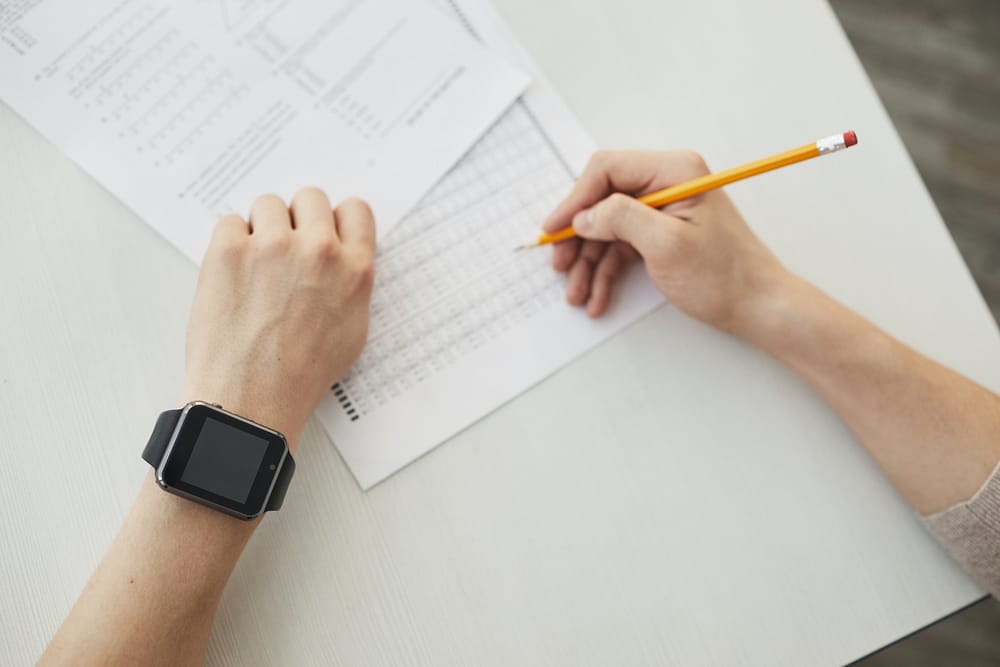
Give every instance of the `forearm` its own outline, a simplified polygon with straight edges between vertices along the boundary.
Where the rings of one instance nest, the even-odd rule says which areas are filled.
[[[1000,458],[1000,399],[991,392],[905,346],[803,280],[784,272],[775,276],[769,287],[747,309],[734,331],[771,354],[806,379],[835,410],[906,499],[922,514],[936,513],[972,496],[988,477]]]
[[[218,603],[235,565],[260,520],[247,522],[159,489],[151,472],[146,478],[125,523],[61,628],[50,644],[40,664],[201,665]],[[213,378],[189,377],[180,405],[199,399],[219,403],[245,417],[277,429],[286,435],[290,451],[295,452],[304,419],[277,401],[253,397],[249,381],[222,375]]]
[[[149,475],[145,481],[137,499],[118,536],[41,660],[41,664],[92,664],[201,665],[217,604],[232,570],[258,522],[248,523],[161,491]]]
[[[370,209],[360,200],[348,199],[334,210],[325,194],[313,187],[298,191],[290,206],[271,194],[255,200],[249,221],[230,214],[219,221],[204,257],[189,323],[185,359],[185,385],[180,406],[196,401],[224,406],[226,411],[266,427],[260,438],[268,447],[242,460],[231,446],[216,447],[230,437],[210,436],[208,450],[216,476],[229,464],[244,468],[256,456],[254,484],[263,477],[266,456],[285,449],[273,430],[283,434],[290,454],[294,454],[304,423],[337,378],[343,377],[362,349],[367,331],[373,275],[375,228]],[[201,663],[221,594],[258,521],[246,522],[159,489],[150,475],[118,536],[43,657],[42,664],[151,664],[180,665]],[[179,481],[206,493],[195,498],[223,498],[239,504],[232,489],[205,488],[181,475]],[[244,500],[255,497],[250,516],[268,505],[262,484],[245,489]],[[268,468],[287,482],[295,467],[271,463]],[[204,446],[188,440],[188,458]],[[183,421],[174,434],[175,440],[183,435]],[[183,457],[184,474],[192,463]]]

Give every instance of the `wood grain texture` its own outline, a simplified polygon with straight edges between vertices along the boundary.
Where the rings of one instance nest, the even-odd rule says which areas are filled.
[[[839,665],[970,603],[981,593],[938,549],[832,413],[792,375],[758,352],[664,307],[366,494],[359,491],[326,435],[311,421],[302,442],[296,479],[280,516],[265,520],[228,585],[209,646],[209,665]],[[714,165],[733,164],[855,124],[867,146],[731,192],[763,237],[795,268],[906,340],[992,387],[1000,389],[1000,336],[826,2],[821,0],[673,3],[651,1],[501,0],[498,7],[597,140],[606,146],[700,147]],[[138,454],[158,411],[174,403],[180,386],[184,327],[196,269],[6,107],[0,107],[0,337],[0,422],[8,472],[1,487],[0,664],[28,664],[41,652],[116,531],[145,471]],[[656,63],[670,74],[671,86],[652,86],[634,63]],[[802,95],[786,101],[777,94],[793,87]],[[831,197],[831,182],[853,195]]]
[[[830,0],[872,80],[995,317],[1000,317],[1000,74],[1000,4],[992,0]],[[990,598],[857,664],[861,667],[927,667],[950,664],[974,667],[1000,664],[1000,603]]]

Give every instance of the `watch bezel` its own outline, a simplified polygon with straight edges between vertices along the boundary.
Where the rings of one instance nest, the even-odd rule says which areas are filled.
[[[155,476],[157,484],[166,491],[208,506],[244,520],[253,520],[264,513],[280,472],[289,454],[287,442],[283,434],[224,409],[219,406],[196,400],[183,408],[162,459],[156,469]],[[209,417],[268,441],[267,448],[256,473],[246,502],[241,503],[203,488],[184,482],[180,478],[191,454],[205,421]]]

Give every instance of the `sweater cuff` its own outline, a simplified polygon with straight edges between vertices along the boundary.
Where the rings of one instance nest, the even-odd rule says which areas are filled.
[[[976,581],[996,597],[1000,597],[1000,462],[973,497],[942,512],[921,518],[929,531]]]

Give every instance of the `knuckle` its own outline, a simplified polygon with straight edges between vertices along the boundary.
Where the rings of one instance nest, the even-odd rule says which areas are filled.
[[[357,271],[357,283],[361,290],[363,290],[366,294],[374,288],[375,274],[373,265],[369,264],[361,266]]]
[[[606,149],[601,149],[594,152],[591,156],[586,167],[585,171],[590,172],[602,172],[606,170],[612,161],[614,156],[614,152]]]
[[[375,272],[374,261],[372,257],[366,254],[360,254],[353,260],[353,271],[358,284],[363,290],[369,290],[374,286]]]
[[[602,242],[587,241],[582,247],[580,253],[581,258],[593,264],[599,260],[604,252],[606,244]]]
[[[215,238],[210,245],[210,252],[216,257],[226,263],[233,263],[239,260],[243,255],[245,248],[245,243],[242,239],[229,236]]]
[[[372,213],[371,208],[367,201],[355,196],[351,196],[343,200],[339,206],[344,212],[357,213],[371,217]]]
[[[335,239],[328,236],[324,236],[311,240],[303,253],[299,257],[304,274],[312,280],[323,281],[327,280],[331,274],[335,273],[340,257],[340,251],[339,244]]]
[[[607,162],[610,155],[611,151],[604,149],[600,149],[595,151],[592,155],[590,159],[590,163],[596,165],[603,164]]]
[[[253,203],[252,208],[256,209],[262,207],[273,206],[277,205],[282,207],[286,206],[284,200],[274,193],[269,193],[267,194],[261,195],[256,198]]]
[[[217,223],[211,238],[207,254],[215,255],[223,259],[231,259],[239,256],[244,250],[246,237],[237,233],[233,233],[229,228],[239,225],[245,229],[246,223],[239,215],[229,214],[220,219]]]
[[[614,193],[607,198],[603,207],[605,215],[610,219],[615,219],[624,216],[631,207],[632,198],[622,193]]]
[[[595,273],[595,277],[599,279],[610,280],[617,276],[620,267],[617,263],[604,261],[598,266]]]
[[[292,241],[290,234],[269,234],[265,240],[261,244],[261,252],[264,257],[281,257],[287,255],[291,249]]]
[[[308,247],[308,253],[311,259],[316,263],[320,265],[324,265],[332,262],[338,258],[340,253],[339,243],[331,236],[327,235],[323,235],[315,239]]]
[[[300,205],[306,201],[325,197],[325,194],[323,190],[316,186],[306,186],[299,189],[293,196],[291,201],[293,207]]]
[[[680,151],[680,159],[689,167],[693,170],[703,173],[708,173],[709,170],[706,162],[703,156],[696,151],[691,150]]]

